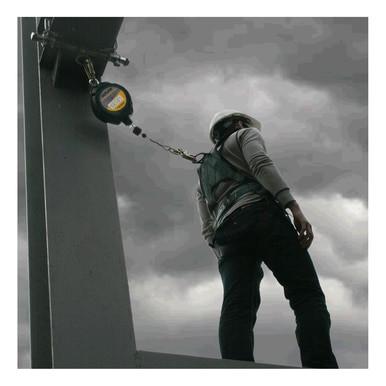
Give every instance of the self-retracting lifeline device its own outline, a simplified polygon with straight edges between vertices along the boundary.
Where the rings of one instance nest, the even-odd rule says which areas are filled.
[[[113,50],[91,50],[84,48],[65,42],[48,28],[42,34],[32,33],[31,40],[39,42],[43,46],[48,45],[63,50],[70,51],[75,54],[75,61],[82,66],[88,78],[91,106],[94,113],[97,118],[104,122],[117,125],[123,123],[132,129],[133,134],[147,139],[169,152],[195,163],[201,163],[202,157],[205,153],[200,153],[192,155],[182,148],[175,148],[171,146],[162,144],[146,135],[139,126],[134,125],[130,117],[133,113],[133,106],[132,99],[129,92],[121,85],[116,83],[101,82],[97,79],[92,60],[92,58],[102,57],[116,66],[122,65],[126,66],[130,63],[127,58],[120,56]]]

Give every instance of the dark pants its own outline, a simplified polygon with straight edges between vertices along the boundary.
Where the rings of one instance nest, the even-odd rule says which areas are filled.
[[[222,280],[224,292],[219,328],[219,337],[222,359],[231,359],[253,361],[254,338],[253,331],[260,302],[259,286],[264,274],[260,264],[264,262],[284,289],[284,294],[295,314],[296,324],[295,332],[300,351],[302,366],[312,368],[338,368],[337,362],[332,351],[329,332],[331,322],[324,295],[308,251],[300,247],[297,237],[297,233],[287,213],[283,210],[272,199],[266,199],[237,210],[216,232],[215,247],[219,258],[218,265]]]

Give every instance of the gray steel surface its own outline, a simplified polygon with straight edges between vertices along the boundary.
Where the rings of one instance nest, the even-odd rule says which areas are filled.
[[[50,311],[49,300],[49,289],[47,263],[47,247],[45,215],[44,187],[40,109],[38,55],[36,44],[31,44],[30,37],[30,32],[36,29],[35,18],[29,17],[19,19],[20,35],[22,47],[22,80],[23,94],[24,115],[23,119],[25,143],[26,199],[28,244],[29,276],[30,328],[31,364],[32,368],[52,368]]]

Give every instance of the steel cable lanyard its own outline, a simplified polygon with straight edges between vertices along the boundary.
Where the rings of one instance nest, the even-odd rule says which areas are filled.
[[[132,129],[133,134],[146,138],[153,143],[172,154],[179,156],[190,161],[195,164],[201,162],[204,157],[198,158],[201,154],[202,157],[205,153],[199,153],[195,155],[190,154],[185,150],[181,148],[175,148],[171,146],[163,144],[147,136],[140,127],[134,125],[130,117],[133,113],[133,106],[131,97],[129,93],[123,86],[116,83],[100,82],[97,78],[91,57],[101,57],[111,62],[116,66],[122,64],[126,66],[130,63],[128,59],[120,56],[113,50],[91,50],[83,48],[67,43],[62,40],[53,32],[51,32],[48,25],[43,34],[31,33],[31,40],[39,42],[43,46],[48,45],[63,50],[70,51],[76,55],[75,61],[82,66],[88,78],[91,106],[95,116],[103,122],[117,125],[123,123]]]

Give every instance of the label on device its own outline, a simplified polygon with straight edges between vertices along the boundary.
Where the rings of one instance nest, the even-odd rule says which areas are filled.
[[[124,108],[127,102],[125,93],[120,89],[116,87],[112,86],[110,86],[101,92],[100,97],[100,101],[102,105],[106,110],[110,111],[115,112],[119,111]]]

